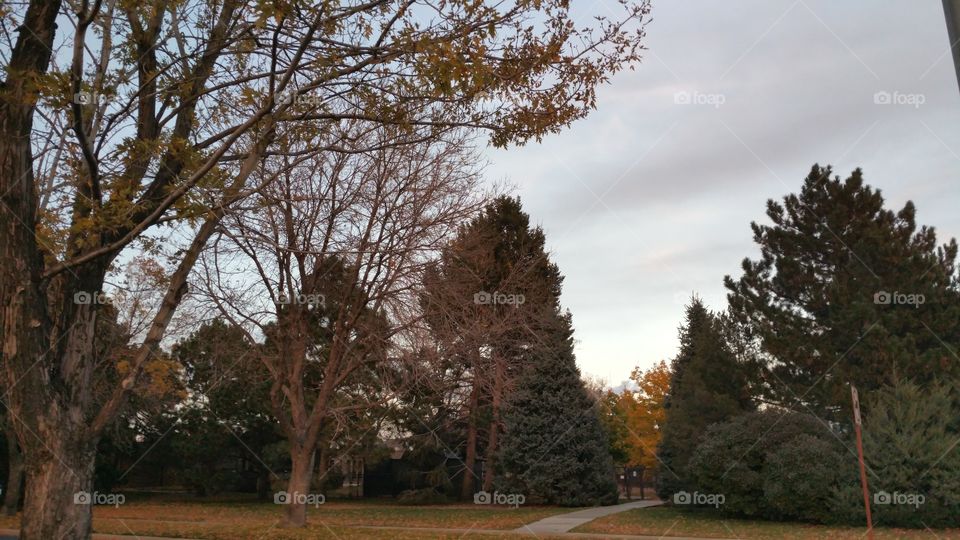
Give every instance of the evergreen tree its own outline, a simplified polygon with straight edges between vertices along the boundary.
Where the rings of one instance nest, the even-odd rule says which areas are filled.
[[[559,311],[559,299],[562,280],[559,270],[546,254],[545,236],[541,228],[531,226],[529,216],[523,211],[519,199],[503,196],[493,200],[480,215],[463,226],[454,240],[442,252],[438,262],[427,269],[420,301],[427,323],[450,372],[455,374],[462,385],[463,415],[466,434],[463,449],[463,463],[466,470],[461,482],[461,497],[468,500],[477,489],[491,490],[495,478],[489,473],[482,479],[475,477],[476,462],[483,457],[486,471],[496,470],[496,452],[503,429],[501,414],[505,398],[519,375],[524,360],[523,353],[535,345],[544,333],[543,323]]]
[[[521,493],[530,500],[567,506],[578,506],[616,503],[618,497],[608,439],[597,410],[598,404],[587,392],[575,362],[570,313],[554,315],[551,330],[538,345],[525,352],[527,362],[513,392],[508,399],[503,415],[505,434],[498,458],[498,489],[512,493]]]
[[[658,494],[662,499],[668,499],[674,492],[690,487],[687,464],[707,426],[753,409],[748,383],[747,373],[726,342],[719,317],[709,312],[698,298],[694,297],[686,309],[686,319],[679,332],[680,350],[671,365],[672,374],[669,392],[665,401],[665,418],[657,454],[660,465],[657,488]]]
[[[872,496],[872,515],[874,522],[889,526],[924,527],[956,527],[960,522],[960,453],[957,448],[960,432],[960,381],[948,380],[942,382],[934,381],[921,387],[909,381],[903,381],[863,395],[863,445]],[[833,516],[836,520],[856,524],[863,523],[865,514],[860,487],[855,481],[839,486],[832,502]]]
[[[907,377],[922,385],[936,376],[958,376],[960,365],[951,353],[960,347],[960,305],[956,277],[957,241],[939,247],[933,227],[916,227],[914,205],[908,201],[898,213],[885,209],[881,192],[865,184],[859,168],[845,180],[831,176],[831,169],[814,166],[799,193],[786,196],[781,203],[769,200],[766,213],[773,225],[751,224],[761,255],[760,260],[743,260],[743,276],[736,280],[726,277],[732,314],[758,338],[769,370],[766,387],[769,399],[797,409],[807,408],[819,416],[832,419],[849,418],[849,382],[866,392]]]

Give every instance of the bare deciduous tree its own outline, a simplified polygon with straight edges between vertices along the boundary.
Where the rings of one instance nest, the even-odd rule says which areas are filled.
[[[244,210],[228,216],[204,260],[206,288],[225,316],[252,329],[252,336],[265,339],[262,357],[272,377],[271,404],[290,445],[292,469],[287,490],[293,502],[287,506],[286,525],[302,526],[306,518],[306,506],[300,497],[309,493],[319,435],[335,421],[338,408],[369,407],[362,395],[346,401],[337,396],[400,353],[397,346],[398,335],[419,320],[416,291],[425,265],[462,222],[479,210],[478,171],[469,145],[461,133],[450,132],[444,140],[421,141],[420,131],[400,132],[408,144],[385,144],[397,141],[398,129],[381,129],[359,136],[358,148],[378,148],[361,152],[324,152],[300,167],[285,169],[283,176],[246,201]]]

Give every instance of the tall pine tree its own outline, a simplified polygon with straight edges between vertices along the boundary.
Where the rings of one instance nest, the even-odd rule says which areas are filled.
[[[956,273],[957,241],[939,245],[933,227],[916,227],[914,205],[908,201],[898,213],[884,208],[882,193],[865,184],[859,168],[845,180],[831,176],[832,170],[814,165],[799,194],[787,195],[782,202],[767,201],[767,213],[772,225],[752,224],[754,239],[760,248],[760,260],[743,260],[743,275],[737,280],[726,277],[732,314],[758,338],[769,369],[766,384],[768,399],[801,410],[808,410],[827,419],[849,419],[849,382],[866,392],[908,377],[921,385],[937,376],[960,376],[960,365],[954,353],[960,346],[960,301]]]
[[[686,319],[679,332],[680,350],[672,362],[670,389],[665,401],[665,418],[657,454],[660,466],[657,485],[658,496],[666,500],[677,491],[696,488],[690,485],[687,464],[707,426],[753,409],[748,383],[749,378],[744,366],[731,351],[725,340],[719,317],[709,312],[698,297],[694,297],[686,308]]]

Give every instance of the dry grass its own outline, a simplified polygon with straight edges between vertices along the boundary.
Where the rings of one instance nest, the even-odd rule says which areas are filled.
[[[680,511],[666,506],[633,510],[601,518],[577,528],[574,532],[584,532],[606,534],[647,535],[659,537],[682,536],[752,540],[808,539],[841,540],[861,540],[867,537],[865,528],[824,526],[806,524],[730,519],[706,512]],[[900,539],[960,539],[960,528],[940,531],[876,528],[874,537],[885,540]]]
[[[509,530],[570,509],[546,507],[522,507],[517,509],[467,504],[426,506],[402,506],[380,501],[348,502],[331,501],[321,506],[308,508],[308,527],[304,529],[279,529],[283,509],[276,504],[252,502],[244,499],[228,500],[164,500],[148,499],[130,501],[119,507],[97,506],[94,510],[94,531],[101,533],[174,537],[217,540],[254,539],[263,538],[293,540],[324,538],[343,539],[378,538],[399,540],[427,538],[490,538],[482,535],[429,533],[418,531],[364,529],[365,526]],[[1,517],[0,527],[18,528],[18,518]]]

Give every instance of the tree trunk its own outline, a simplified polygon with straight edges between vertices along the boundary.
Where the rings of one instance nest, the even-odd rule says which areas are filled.
[[[23,479],[24,466],[23,455],[19,448],[16,433],[11,424],[12,420],[8,415],[6,422],[5,433],[8,449],[8,472],[6,490],[4,494],[4,514],[8,516],[15,516],[17,512],[20,498]]]
[[[82,431],[71,429],[70,422],[65,422],[60,431],[62,438],[46,438],[42,450],[34,451],[37,447],[31,448],[26,454],[26,486],[24,510],[22,515],[20,536],[21,540],[71,539],[85,540],[90,538],[93,495],[92,491],[95,454],[95,446],[84,440]]]
[[[502,405],[502,400],[503,388],[505,381],[505,372],[502,359],[495,358],[495,366],[494,381],[491,399],[492,405],[492,419],[489,426],[488,441],[486,452],[486,460],[484,469],[483,490],[487,492],[491,492],[493,488],[493,484],[495,473],[495,457],[498,445],[500,424],[500,412]]]
[[[314,448],[291,446],[291,452],[292,467],[287,489],[287,499],[282,527],[306,527],[306,506],[305,497],[309,495],[314,463]]]
[[[475,382],[471,391],[468,409],[468,425],[464,464],[466,469],[462,483],[461,494],[461,499],[469,501],[474,493],[474,485],[477,439],[477,422],[476,418],[479,399],[479,384]]]

